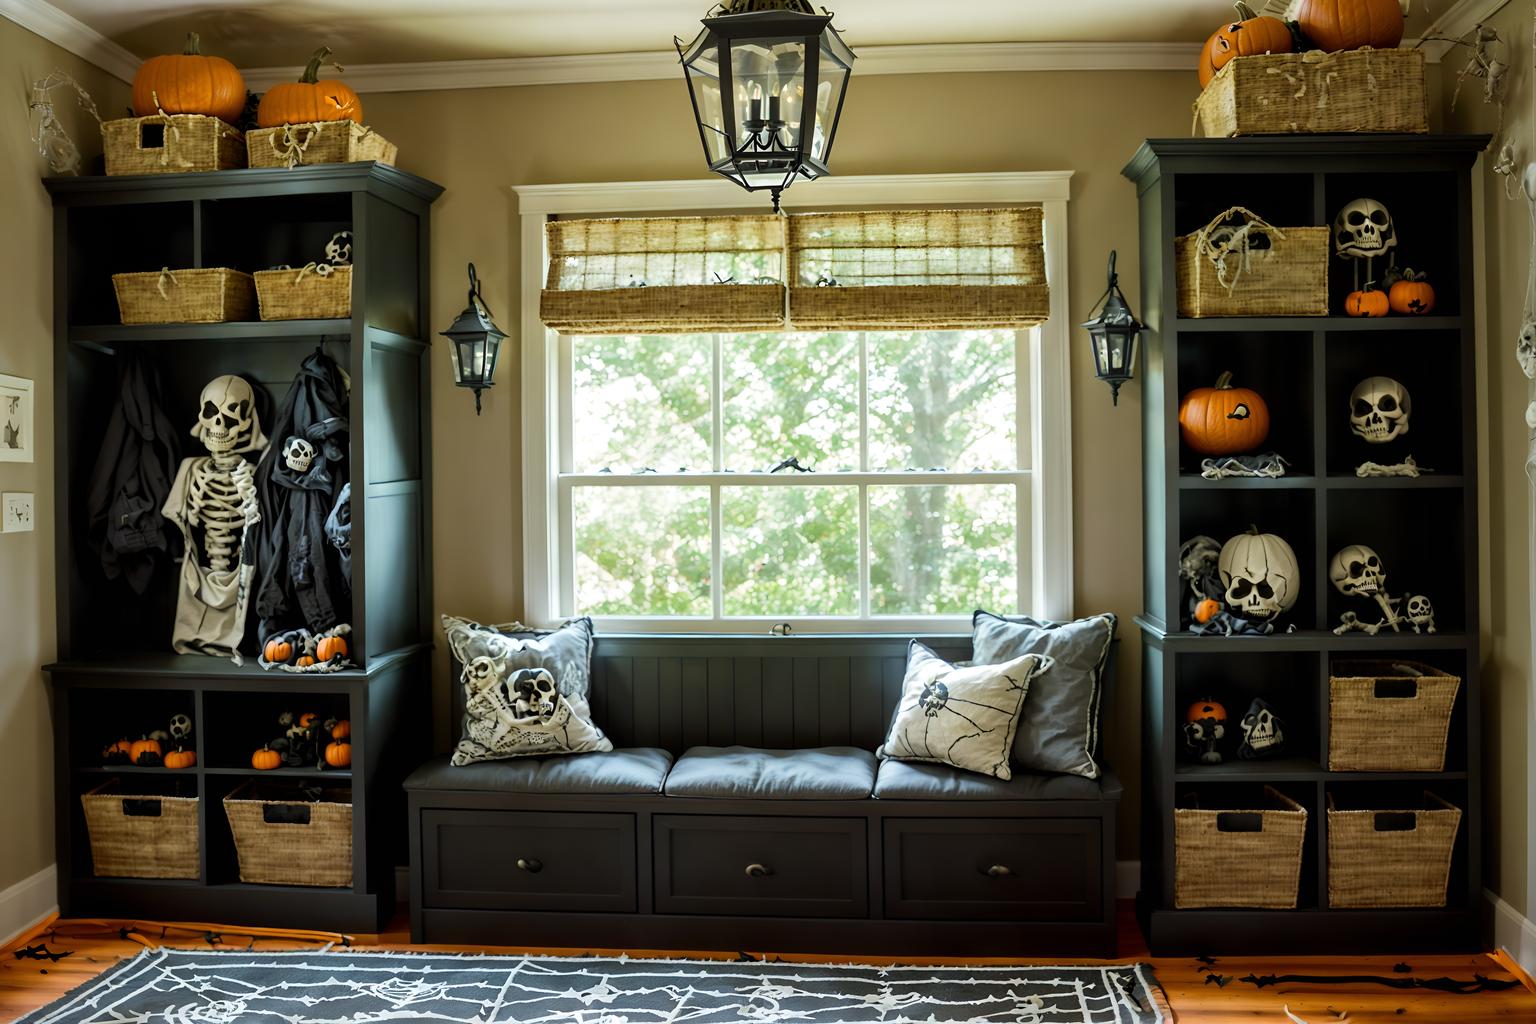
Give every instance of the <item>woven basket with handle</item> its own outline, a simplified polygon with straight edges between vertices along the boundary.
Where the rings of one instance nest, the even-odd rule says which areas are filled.
[[[247,158],[251,168],[311,166],[318,164],[361,162],[377,162],[394,166],[399,148],[368,127],[349,120],[288,125],[250,131],[246,137]]]
[[[1425,791],[1423,808],[1408,810],[1338,810],[1330,793],[1327,813],[1329,906],[1338,908],[1445,907],[1452,856],[1462,811],[1434,794]]]
[[[1215,217],[1197,232],[1176,238],[1178,316],[1198,318],[1221,316],[1327,316],[1328,308],[1329,227],[1275,227],[1245,207],[1232,207]]]
[[[1213,78],[1194,105],[1197,121],[1206,137],[1270,134],[1357,133],[1427,133],[1428,111],[1424,50],[1363,48],[1339,53],[1264,54],[1234,58]]]
[[[222,800],[234,839],[241,882],[326,887],[351,887],[353,874],[352,839],[353,808],[349,789],[327,787],[316,792],[297,789],[283,790],[252,779]]]
[[[227,268],[209,268],[174,270],[163,268],[159,271],[114,274],[112,278],[122,324],[212,323],[251,320],[255,311],[255,288],[251,275]]]
[[[1303,846],[1308,813],[1302,806],[1271,787],[1265,785],[1263,807],[1226,810],[1187,807],[1175,808],[1175,908],[1246,907],[1292,909],[1297,903]]]
[[[90,840],[94,872],[97,877],[173,878],[194,879],[199,878],[198,798],[124,793],[121,780],[111,779],[80,796]]]
[[[303,319],[345,318],[351,316],[351,301],[352,267],[326,264],[309,264],[302,268],[260,271],[253,274],[258,302],[260,319],[265,321]]]
[[[144,117],[111,120],[102,123],[105,168],[108,176],[213,171],[246,167],[246,148],[243,133],[216,117],[192,114],[169,115],[162,112]]]
[[[1407,661],[1355,661],[1335,663],[1330,681],[1330,718],[1328,763],[1330,771],[1443,771],[1450,722],[1461,680],[1427,664]]]

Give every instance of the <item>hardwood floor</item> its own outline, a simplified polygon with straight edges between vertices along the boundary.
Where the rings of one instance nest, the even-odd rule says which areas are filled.
[[[1180,1024],[1231,1024],[1238,1021],[1289,1023],[1284,1007],[1307,1024],[1386,1024],[1495,1024],[1536,1024],[1536,993],[1523,987],[1464,995],[1419,990],[1407,991],[1370,984],[1285,983],[1261,989],[1240,979],[1250,975],[1286,974],[1325,977],[1361,975],[1427,979],[1447,977],[1470,982],[1478,975],[1501,982],[1516,978],[1494,958],[1483,954],[1406,958],[1412,974],[1394,972],[1398,958],[1233,958],[1206,964],[1190,959],[1149,959],[1128,902],[1119,908],[1122,960],[1151,962]],[[206,947],[210,937],[208,928],[68,920],[49,922],[0,952],[0,1019],[12,1020],[57,998],[122,959],[132,957],[147,946]],[[323,941],[252,935],[230,927],[211,937],[223,947],[274,949],[317,947]],[[461,951],[453,947],[411,947],[403,915],[382,935],[352,937],[356,947]],[[69,952],[59,961],[22,958],[17,951],[39,942],[53,953]],[[847,962],[846,956],[784,958],[826,962]],[[939,962],[1030,963],[1026,960],[934,961]],[[1213,975],[1230,979],[1223,987],[1206,979]],[[736,956],[693,952],[688,957]],[[509,946],[493,952],[529,952]],[[551,954],[588,951],[534,950]],[[868,958],[867,963],[889,962],[888,958]],[[633,951],[630,955],[665,955]]]

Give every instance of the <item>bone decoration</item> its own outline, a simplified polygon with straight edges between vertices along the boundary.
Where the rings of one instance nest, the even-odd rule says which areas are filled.
[[[1354,611],[1341,614],[1341,624],[1332,631],[1340,636],[1357,631],[1373,637],[1388,628],[1393,632],[1401,632],[1404,624],[1417,633],[1436,633],[1433,607],[1429,597],[1409,595],[1393,598],[1386,589],[1386,568],[1378,553],[1367,545],[1347,545],[1334,554],[1330,564],[1329,577],[1335,589],[1345,596],[1365,599],[1374,602],[1384,615],[1381,621],[1374,623],[1364,622]]]

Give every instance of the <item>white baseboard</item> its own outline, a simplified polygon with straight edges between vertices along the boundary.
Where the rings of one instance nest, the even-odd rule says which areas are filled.
[[[7,944],[58,909],[57,900],[56,866],[50,865],[42,870],[0,892],[0,945]]]
[[[1117,861],[1116,866],[1116,895],[1118,899],[1135,899],[1140,887],[1141,861]]]
[[[1491,911],[1491,945],[1495,948],[1503,949],[1528,973],[1536,975],[1536,925],[1495,893],[1485,888],[1484,894]]]

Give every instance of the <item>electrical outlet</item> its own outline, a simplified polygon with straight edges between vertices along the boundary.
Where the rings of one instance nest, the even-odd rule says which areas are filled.
[[[31,532],[34,528],[34,496],[30,493],[4,493],[0,500],[0,505],[3,505],[3,526],[0,531],[4,533]]]

